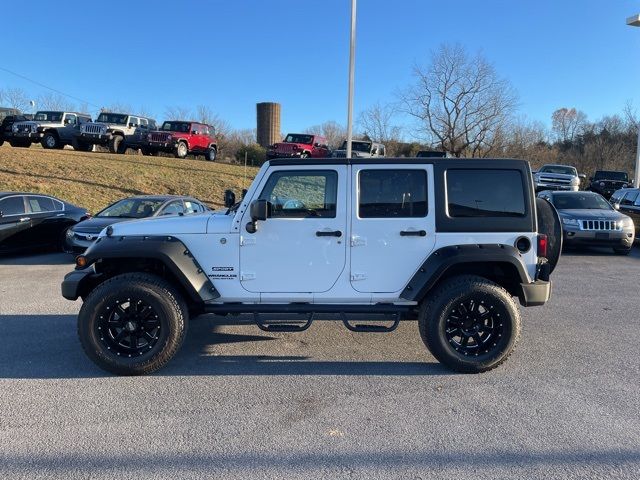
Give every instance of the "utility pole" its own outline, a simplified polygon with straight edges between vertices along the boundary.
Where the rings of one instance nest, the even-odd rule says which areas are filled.
[[[349,72],[348,89],[348,101],[347,124],[347,140],[346,157],[351,159],[352,151],[353,127],[353,107],[354,85],[355,44],[356,18],[356,0],[351,0],[351,17],[350,40]]]

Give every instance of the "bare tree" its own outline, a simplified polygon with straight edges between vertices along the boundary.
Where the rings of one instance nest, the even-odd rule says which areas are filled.
[[[127,103],[118,102],[114,102],[108,106],[101,109],[101,111],[105,112],[116,113],[133,113],[133,109],[131,105]]]
[[[587,117],[585,113],[574,108],[568,108],[562,107],[553,112],[552,117],[552,130],[556,136],[557,140],[564,143],[568,142],[571,143],[576,139],[576,136],[580,134],[586,125]]]
[[[310,133],[319,134],[326,138],[330,148],[335,149],[340,147],[346,137],[346,128],[342,125],[334,121],[328,121],[321,124],[312,126],[306,129],[305,128],[305,133]]]
[[[358,123],[364,134],[372,140],[377,142],[388,143],[394,141],[399,141],[401,130],[399,126],[393,125],[393,120],[397,113],[397,108],[393,105],[383,105],[378,102],[360,113],[359,119]]]
[[[23,89],[19,88],[8,88],[3,91],[3,102],[9,107],[24,111],[29,107],[29,98],[27,94]]]
[[[480,54],[471,57],[460,45],[442,45],[432,55],[430,63],[425,67],[415,66],[414,71],[416,83],[400,95],[404,110],[418,121],[418,136],[458,158],[463,155],[474,156],[486,156],[493,150],[495,133],[505,124],[517,105],[517,97],[509,82],[498,76],[493,66]]]
[[[170,106],[165,108],[165,117],[169,120],[190,120],[192,114],[190,109],[185,107],[179,106]]]
[[[65,97],[59,94],[55,93],[46,93],[39,96],[36,101],[39,109],[43,110],[64,111],[74,111],[76,106]]]

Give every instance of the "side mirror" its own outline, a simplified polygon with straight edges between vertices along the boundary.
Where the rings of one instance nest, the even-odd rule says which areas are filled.
[[[586,179],[586,175],[584,174],[580,174],[578,175],[580,179]]]
[[[232,207],[236,202],[236,198],[235,193],[231,190],[229,189],[224,191],[224,205],[227,209],[228,208]]]
[[[131,128],[136,127],[136,124],[132,123],[129,123],[129,127]]]
[[[191,133],[192,135],[196,135],[197,133],[197,131],[196,130],[192,130]]]
[[[271,210],[271,203],[266,200],[259,199],[253,201],[250,206],[250,213],[251,221],[246,224],[245,228],[248,233],[257,233],[257,221],[265,221],[270,216]]]

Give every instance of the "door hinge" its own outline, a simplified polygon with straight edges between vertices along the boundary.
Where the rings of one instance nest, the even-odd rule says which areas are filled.
[[[358,281],[366,279],[366,275],[362,273],[352,273],[351,276],[351,281]]]
[[[254,280],[256,277],[255,273],[243,272],[242,274],[241,272],[240,279],[241,281]]]
[[[352,247],[357,246],[366,246],[367,242],[365,238],[355,235],[354,234],[351,238],[351,245]]]
[[[254,237],[248,237],[242,236],[241,239],[240,244],[241,246],[250,245],[255,245],[256,243],[256,238]]]

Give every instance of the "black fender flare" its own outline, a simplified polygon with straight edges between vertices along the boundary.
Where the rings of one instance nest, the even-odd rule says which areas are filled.
[[[472,244],[468,245],[454,245],[441,248],[433,252],[421,266],[408,283],[399,297],[409,301],[421,301],[425,296],[437,283],[449,269],[457,265],[478,263],[491,264],[508,264],[514,267],[518,277],[518,283],[527,284],[532,282],[520,253],[514,246],[501,244]]]
[[[124,262],[138,262],[145,259],[159,261],[180,284],[193,302],[200,303],[215,299],[221,296],[191,253],[180,240],[172,236],[105,236],[98,239],[83,255],[86,259],[86,266],[76,270],[66,275],[61,287],[63,297],[73,300],[85,295],[93,288],[102,281],[103,274],[100,270],[100,262],[114,260]],[[94,268],[89,268],[95,264]]]

